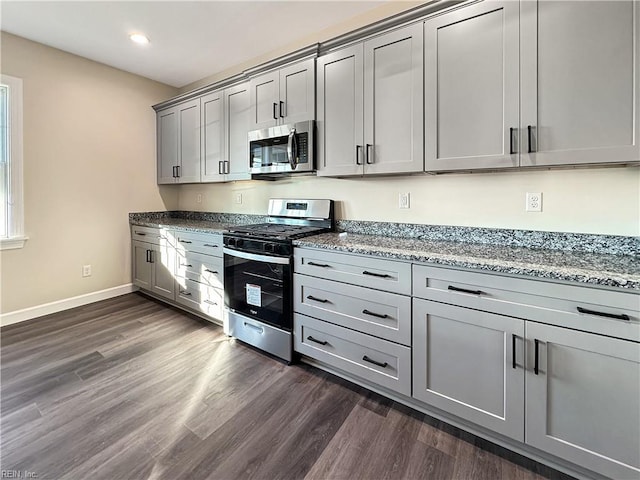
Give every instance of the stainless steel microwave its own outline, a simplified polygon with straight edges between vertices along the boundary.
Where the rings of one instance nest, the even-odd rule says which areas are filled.
[[[312,120],[293,124],[281,125],[265,129],[252,131],[248,133],[249,145],[249,162],[251,175],[270,174],[268,175],[279,174],[312,172],[314,168],[314,134],[315,122]]]

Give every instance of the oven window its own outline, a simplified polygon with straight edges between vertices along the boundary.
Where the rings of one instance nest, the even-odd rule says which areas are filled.
[[[240,258],[225,253],[224,257],[225,267],[225,303],[227,307],[247,316],[288,330],[292,330],[291,295],[291,264],[284,265]]]

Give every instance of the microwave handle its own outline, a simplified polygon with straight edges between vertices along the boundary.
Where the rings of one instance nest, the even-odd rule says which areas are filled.
[[[292,170],[295,170],[297,166],[298,148],[298,144],[297,140],[296,129],[292,128],[289,135],[288,139],[287,152],[288,160]]]

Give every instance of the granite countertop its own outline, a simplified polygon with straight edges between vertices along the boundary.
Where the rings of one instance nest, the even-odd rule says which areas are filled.
[[[147,219],[138,219],[130,221],[130,224],[134,225],[159,228],[167,228],[186,231],[202,233],[222,233],[228,230],[228,228],[234,225],[234,223],[228,223],[205,220],[182,219],[174,218],[164,218],[154,219],[151,218]]]
[[[360,254],[368,254],[393,259],[430,263],[438,265],[465,268],[544,279],[583,283],[598,286],[623,288],[636,293],[640,292],[640,264],[636,255],[621,255],[508,246],[503,246],[460,242],[391,237],[378,235],[326,233],[293,241],[296,246],[316,248]]]

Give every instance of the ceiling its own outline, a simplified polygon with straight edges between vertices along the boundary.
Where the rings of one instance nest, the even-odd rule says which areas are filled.
[[[177,87],[183,86],[288,45],[306,37],[310,34],[330,27],[382,5],[389,0],[359,1],[298,0],[280,1],[108,1],[13,1],[1,0],[0,5],[0,26],[2,30],[23,37],[133,73]],[[150,38],[150,44],[142,46],[135,44],[127,37],[133,32],[142,32]]]

